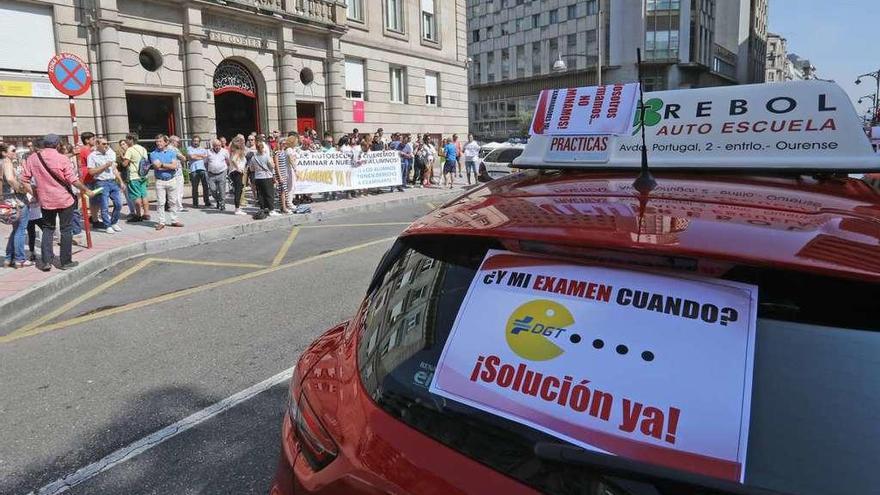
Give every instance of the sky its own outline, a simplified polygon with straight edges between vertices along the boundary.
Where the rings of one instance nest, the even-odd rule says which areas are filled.
[[[853,84],[859,74],[880,70],[880,0],[769,0],[769,31],[780,35],[787,39],[788,51],[810,60],[817,69],[817,77],[834,80],[846,90],[855,104],[859,97],[875,93],[876,83],[873,78],[863,78],[861,86]],[[863,115],[870,105],[866,102],[855,106],[859,115]]]

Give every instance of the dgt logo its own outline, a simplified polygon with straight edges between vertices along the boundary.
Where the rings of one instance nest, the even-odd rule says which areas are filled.
[[[556,343],[575,322],[573,316],[567,308],[556,302],[542,299],[528,302],[515,309],[508,319],[505,330],[507,342],[512,351],[522,358],[534,361],[544,361],[556,358],[565,351]]]

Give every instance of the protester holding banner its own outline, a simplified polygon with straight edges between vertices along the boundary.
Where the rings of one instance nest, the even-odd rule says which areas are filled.
[[[414,150],[410,141],[411,139],[410,135],[406,135],[401,138],[399,146],[399,150],[401,157],[402,183],[401,187],[397,189],[400,191],[408,187],[410,171],[414,158]]]
[[[273,201],[275,193],[274,188],[275,175],[272,158],[264,141],[258,138],[255,142],[255,148],[254,152],[249,154],[248,169],[253,172],[255,185],[258,192],[258,206],[259,210],[253,217],[258,220],[264,219],[273,214]]]

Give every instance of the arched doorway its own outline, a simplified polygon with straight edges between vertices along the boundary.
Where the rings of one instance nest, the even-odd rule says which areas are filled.
[[[249,70],[243,64],[230,60],[224,60],[218,66],[214,74],[213,82],[217,135],[230,139],[237,134],[247,135],[254,131],[261,132],[257,86],[254,78]]]

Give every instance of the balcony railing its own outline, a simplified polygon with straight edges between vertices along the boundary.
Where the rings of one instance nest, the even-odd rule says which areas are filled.
[[[286,13],[312,21],[327,24],[337,24],[336,13],[337,0],[226,0],[227,2],[280,13]]]

